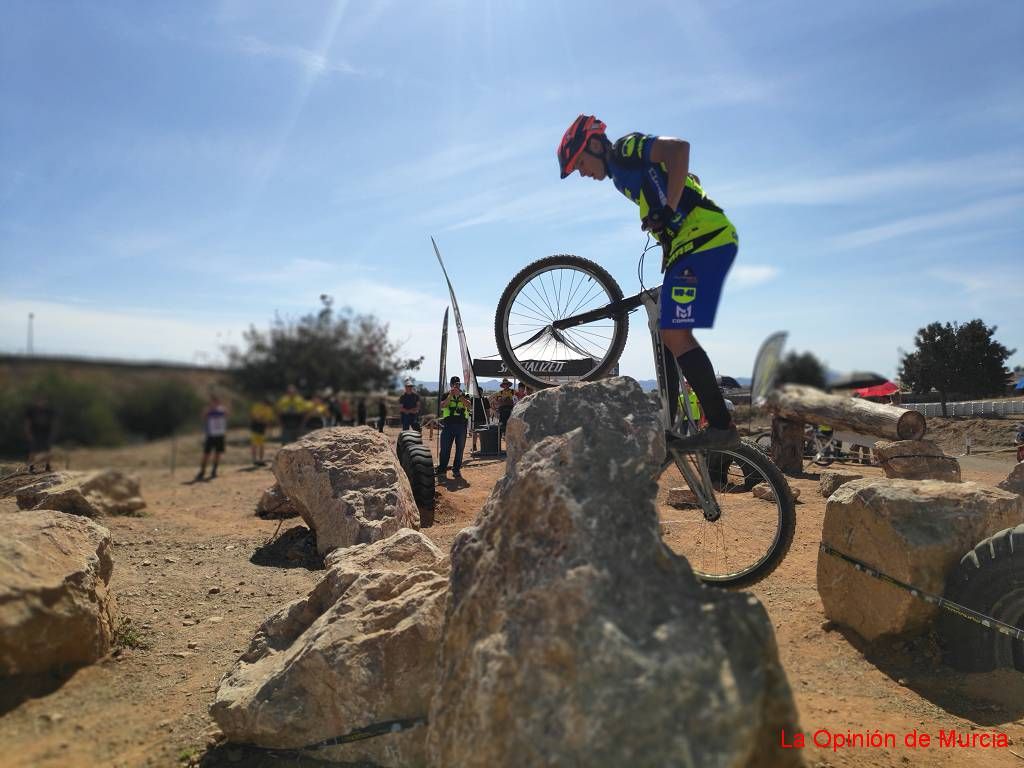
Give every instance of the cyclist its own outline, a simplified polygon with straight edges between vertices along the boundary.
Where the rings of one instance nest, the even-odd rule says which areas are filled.
[[[669,432],[667,436],[672,445],[684,450],[733,447],[739,444],[739,437],[721,393],[711,361],[692,333],[694,328],[712,328],[724,279],[738,251],[738,235],[723,210],[707,197],[697,177],[689,171],[689,142],[632,132],[613,143],[606,135],[606,125],[594,116],[580,115],[565,132],[557,152],[563,179],[576,170],[580,175],[598,180],[610,178],[620,192],[639,206],[642,226],[662,244],[664,277],[661,294],[661,337],[701,403],[709,426],[696,434],[683,437]],[[676,404],[674,395],[669,398],[673,412]]]

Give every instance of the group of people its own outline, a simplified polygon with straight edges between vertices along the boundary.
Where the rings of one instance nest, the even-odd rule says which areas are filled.
[[[461,469],[469,422],[473,407],[472,398],[462,391],[460,377],[454,375],[450,380],[450,387],[440,403],[440,418],[442,426],[437,471],[437,475],[442,477],[446,475],[453,446],[455,450],[452,472],[455,478],[461,478]],[[511,381],[506,378],[501,381],[499,391],[493,395],[483,398],[485,413],[489,412],[496,415],[499,423],[499,434],[503,435],[515,404],[530,394],[528,387],[522,383],[513,391]]]
[[[269,394],[254,403],[249,410],[251,455],[254,466],[265,466],[265,446],[268,435],[273,428],[280,427],[280,440],[282,444],[293,442],[307,432],[330,426],[358,426],[367,424],[367,408],[365,399],[358,399],[354,418],[349,400],[336,394],[329,388],[313,394],[309,399],[300,394],[296,385],[289,385],[285,393],[275,401]],[[216,477],[219,461],[224,451],[228,424],[228,409],[218,395],[212,393],[202,416],[204,436],[202,461],[194,481],[204,480],[208,464],[211,479]],[[382,396],[378,403],[377,429],[382,432],[387,418],[387,402]]]

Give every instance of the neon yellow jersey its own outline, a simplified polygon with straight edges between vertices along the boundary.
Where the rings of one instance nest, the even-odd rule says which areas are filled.
[[[276,415],[273,407],[266,403],[261,402],[257,402],[250,408],[250,420],[255,423],[264,424],[272,424],[276,419]]]
[[[299,395],[284,395],[277,401],[276,408],[278,414],[303,414],[307,412],[311,404]]]

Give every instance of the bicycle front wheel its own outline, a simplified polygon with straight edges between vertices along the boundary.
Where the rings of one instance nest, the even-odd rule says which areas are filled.
[[[705,582],[725,586],[745,586],[761,580],[775,569],[789,550],[795,531],[795,507],[788,483],[774,463],[752,441],[744,440],[738,448],[701,452],[708,467],[717,514],[710,520],[680,468],[679,462],[689,462],[691,476],[700,477],[700,454],[685,454],[669,459],[659,478],[656,502],[665,542],[674,551],[688,560],[696,575]]]
[[[628,317],[624,315],[596,320],[564,329],[556,329],[553,324],[557,321],[602,308],[623,297],[620,287],[607,271],[589,260],[570,255],[556,255],[534,262],[519,272],[507,286],[499,301],[495,318],[495,335],[499,354],[512,375],[534,388],[542,388],[575,380],[593,380],[603,377],[617,363],[625,344],[628,332]]]

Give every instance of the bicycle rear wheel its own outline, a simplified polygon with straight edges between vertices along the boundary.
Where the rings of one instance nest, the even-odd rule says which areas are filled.
[[[738,448],[703,452],[707,461],[719,514],[715,520],[708,519],[676,461],[689,461],[698,477],[697,455],[686,454],[669,459],[659,478],[656,501],[665,541],[678,554],[686,557],[697,576],[705,582],[725,586],[745,586],[761,580],[775,569],[789,550],[795,531],[795,507],[787,481],[770,459],[751,441],[744,440]]]
[[[603,307],[624,297],[620,287],[607,271],[589,260],[570,255],[558,255],[536,261],[523,269],[512,279],[499,300],[495,318],[495,335],[499,354],[512,375],[536,389],[577,380],[593,380],[602,377],[617,363],[625,344],[628,331],[628,316],[601,319],[562,330],[553,328],[553,322]]]

